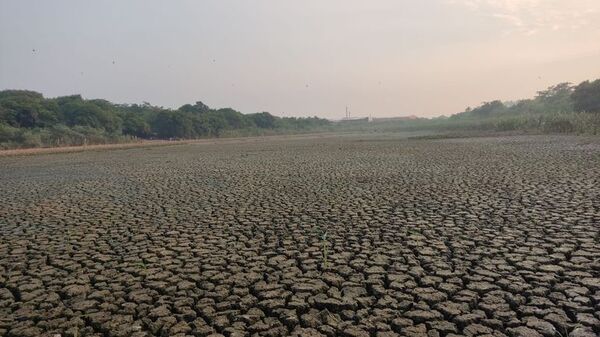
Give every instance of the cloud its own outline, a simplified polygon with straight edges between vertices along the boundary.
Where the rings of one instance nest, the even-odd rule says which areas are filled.
[[[521,33],[532,35],[540,32],[566,30],[574,31],[584,29],[590,29],[600,31],[600,24],[598,18],[600,14],[600,1],[595,0],[483,0],[446,0],[447,3],[464,7],[471,11],[503,21],[507,27],[507,33]]]

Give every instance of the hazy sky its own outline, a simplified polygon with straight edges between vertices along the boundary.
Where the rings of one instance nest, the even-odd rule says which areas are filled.
[[[78,93],[87,98],[104,98],[119,103],[150,103],[171,108],[199,100],[212,107],[232,107],[243,112],[268,111],[277,115],[343,117],[345,106],[349,105],[353,115],[392,116],[415,114],[423,116],[450,114],[492,99],[511,100],[533,96],[537,90],[561,82],[600,78],[600,0],[592,0],[275,0],[69,1],[0,0],[0,89],[32,89],[50,97]]]

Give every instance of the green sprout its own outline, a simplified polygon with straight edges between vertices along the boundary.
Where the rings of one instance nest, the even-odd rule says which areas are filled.
[[[322,243],[323,263],[323,268],[326,269],[327,269],[328,265],[328,252],[329,244],[327,240],[327,231],[326,231],[322,234],[321,239]]]
[[[571,332],[570,334],[565,326],[562,326],[562,327],[564,334],[560,332],[560,331],[553,327],[553,330],[556,332],[554,333],[560,336],[558,337],[567,337],[571,336]],[[578,323],[573,326],[572,331],[574,331],[579,328],[583,327],[584,326],[580,323]]]
[[[317,223],[316,228],[317,236],[320,238],[321,244],[322,249],[323,263],[322,262],[323,269],[327,269],[328,265],[329,241],[328,243],[327,238],[328,233],[326,229],[322,231],[320,226]]]

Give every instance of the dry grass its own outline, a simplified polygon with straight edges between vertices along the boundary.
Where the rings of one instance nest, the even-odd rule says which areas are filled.
[[[82,146],[49,147],[45,148],[34,148],[20,149],[0,150],[0,157],[15,156],[23,156],[44,154],[67,153],[90,151],[112,150],[119,149],[160,146],[166,146],[184,144],[220,144],[251,142],[257,142],[262,140],[293,139],[331,137],[335,133],[318,133],[314,134],[277,135],[268,136],[246,137],[218,138],[187,140],[144,140],[136,142],[126,143],[102,144]]]

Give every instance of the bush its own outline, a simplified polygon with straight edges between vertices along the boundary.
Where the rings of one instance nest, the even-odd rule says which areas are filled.
[[[545,132],[569,133],[575,130],[573,123],[566,117],[553,117],[555,118],[550,118],[545,121],[541,129]]]
[[[17,139],[20,132],[20,129],[15,127],[7,126],[9,125],[0,124],[0,143],[4,143],[14,141]]]
[[[29,148],[42,147],[43,143],[41,138],[40,133],[33,130],[24,130],[26,131],[22,132],[19,138],[19,143],[23,146],[21,147]]]
[[[511,131],[518,130],[523,124],[523,120],[518,118],[506,118],[508,119],[503,119],[497,122],[495,126],[495,130],[500,131]]]

